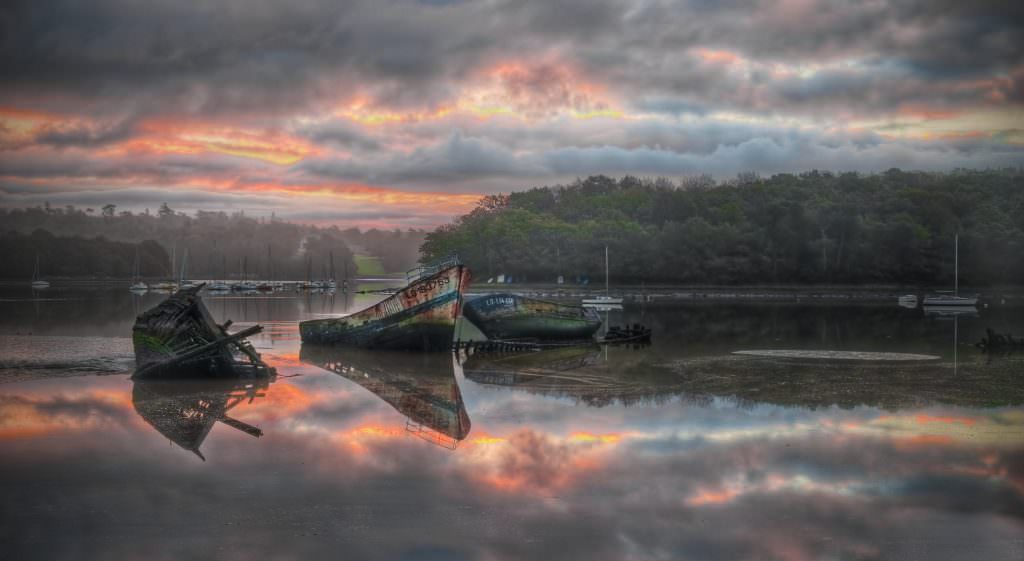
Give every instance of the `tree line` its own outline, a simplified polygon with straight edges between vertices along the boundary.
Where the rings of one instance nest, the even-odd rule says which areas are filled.
[[[0,268],[0,278],[25,278],[31,276],[37,254],[45,276],[127,278],[133,275],[137,247],[139,251],[141,275],[145,278],[176,278],[187,253],[187,276],[191,278],[236,279],[243,276],[281,280],[319,279],[328,276],[333,261],[335,278],[357,275],[353,254],[357,252],[377,256],[388,271],[402,271],[415,265],[425,232],[420,230],[367,230],[320,227],[293,223],[273,218],[254,218],[241,213],[199,211],[191,215],[175,211],[164,203],[156,213],[118,212],[115,205],[109,204],[100,209],[44,206],[21,209],[0,209],[0,247],[3,251],[4,263]]]
[[[720,183],[705,175],[674,182],[667,179],[594,176],[565,185],[548,186],[482,198],[475,209],[428,234],[421,249],[425,261],[456,251],[474,270],[478,280],[503,274],[530,281],[553,282],[560,274],[570,282],[581,278],[604,279],[604,247],[610,248],[612,282],[645,282],[710,284],[871,283],[952,286],[954,271],[954,237],[960,235],[960,283],[975,286],[1024,283],[1024,173],[1018,169],[990,170],[956,170],[947,174],[890,170],[877,174],[811,172],[763,177],[748,173]]]

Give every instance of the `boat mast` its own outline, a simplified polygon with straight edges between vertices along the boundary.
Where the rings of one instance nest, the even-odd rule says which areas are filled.
[[[35,267],[33,272],[32,281],[34,282],[39,280],[39,272],[40,266],[39,268],[40,263],[38,251],[36,254]]]
[[[178,281],[180,286],[184,282],[186,275],[186,270],[188,255],[188,248],[186,247],[184,251],[183,258],[179,275]]]
[[[606,296],[610,294],[609,285],[609,258],[608,247],[606,244],[605,249],[605,255],[606,289]]]
[[[954,296],[959,296],[958,287],[958,233],[955,236],[955,285]]]

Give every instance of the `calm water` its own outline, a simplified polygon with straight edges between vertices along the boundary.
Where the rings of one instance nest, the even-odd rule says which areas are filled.
[[[300,346],[296,321],[369,305],[375,296],[295,296],[207,298],[212,313],[241,327],[260,322],[268,328],[252,342],[279,374],[270,382],[132,382],[131,325],[136,314],[156,304],[163,296],[134,297],[123,290],[52,289],[38,294],[8,287],[0,298],[0,559],[185,559],[615,560],[620,559],[769,560],[854,559],[1019,561],[1024,558],[1024,356],[987,357],[973,347],[987,328],[1024,335],[1022,309],[983,310],[979,317],[933,317],[899,307],[665,302],[609,313],[611,322],[642,321],[656,330],[653,345],[644,348],[574,349],[524,355],[462,356],[351,352]],[[774,349],[912,353],[934,358],[883,362],[888,355],[858,355],[859,360],[733,353]]]

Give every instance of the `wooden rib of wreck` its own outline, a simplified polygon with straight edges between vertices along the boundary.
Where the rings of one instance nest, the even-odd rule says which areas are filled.
[[[407,275],[408,285],[375,305],[345,317],[311,320],[299,323],[301,338],[304,343],[325,344],[342,344],[375,349],[440,351],[451,349],[455,320],[458,315],[464,289],[470,282],[470,271],[454,255],[433,264],[411,270]]]
[[[245,338],[262,331],[262,326],[256,325],[233,334],[227,332],[231,320],[222,325],[217,324],[201,300],[199,293],[203,284],[179,290],[158,305],[137,317],[133,330],[133,343],[136,360],[135,378],[187,377],[234,377],[242,375],[265,375],[273,373],[273,369],[266,365]]]
[[[452,449],[469,434],[471,425],[454,372],[454,358],[451,354],[433,353],[381,352],[358,349],[303,344],[300,353],[300,360],[342,376],[371,392],[407,417],[406,430],[432,443]]]
[[[513,294],[491,294],[466,301],[464,315],[490,339],[499,340],[533,339],[542,340],[580,340],[590,338],[600,328],[602,321],[597,312],[589,308],[524,297]]]

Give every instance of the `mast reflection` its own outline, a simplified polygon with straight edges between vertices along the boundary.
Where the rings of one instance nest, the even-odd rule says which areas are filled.
[[[264,434],[261,429],[230,417],[226,414],[239,404],[246,401],[251,403],[254,399],[264,397],[272,378],[238,380],[138,380],[133,383],[132,402],[136,411],[144,420],[161,434],[180,447],[193,453],[205,461],[200,447],[216,423],[220,422],[257,438]]]
[[[421,353],[370,351],[345,347],[320,346],[305,344],[301,347],[300,360],[339,375],[365,388],[407,417],[406,430],[436,445],[453,449],[469,434],[471,425],[454,372],[453,357],[446,353]]]

